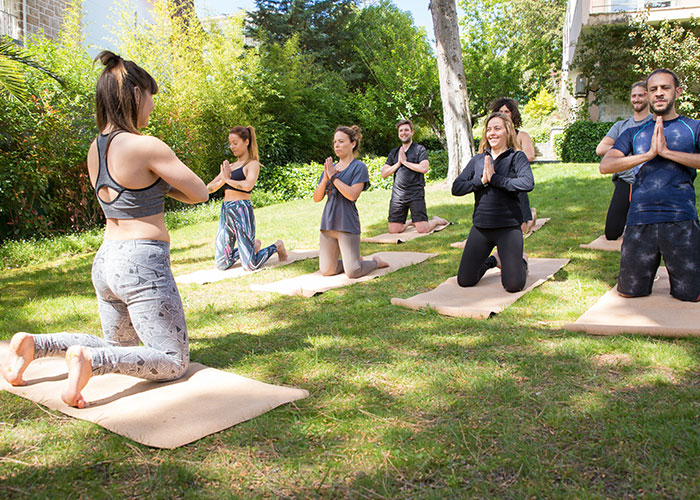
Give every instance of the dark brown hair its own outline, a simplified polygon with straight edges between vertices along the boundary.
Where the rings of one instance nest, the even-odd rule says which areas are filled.
[[[642,87],[646,92],[647,88],[647,82],[644,80],[640,81],[638,81],[633,84],[632,85],[630,88],[630,92],[632,91],[637,87]]]
[[[341,125],[337,127],[335,132],[339,131],[344,133],[350,138],[351,142],[355,142],[355,146],[353,148],[353,153],[356,154],[359,149],[362,136],[361,130],[359,126],[355,125],[349,127]]]
[[[679,79],[675,72],[669,69],[665,68],[659,68],[650,73],[646,80],[647,85],[652,76],[661,73],[667,74],[672,76],[675,88],[678,88],[680,85]]]
[[[396,127],[397,129],[403,125],[409,125],[409,126],[413,132],[414,131],[414,127],[412,122],[409,120],[407,119],[403,119],[398,122],[397,121]]]
[[[104,130],[108,124],[112,124],[118,129],[126,130],[133,133],[138,133],[138,106],[135,87],[139,88],[141,92],[157,93],[158,86],[154,79],[143,69],[131,61],[125,60],[110,51],[103,51],[94,59],[100,61],[105,67],[98,80],[96,90],[96,122],[100,131]]]
[[[515,128],[517,129],[521,126],[522,122],[518,107],[518,103],[514,99],[508,98],[503,97],[495,100],[490,107],[491,112],[494,113],[498,112],[504,105],[508,108],[511,113],[511,120]]]
[[[235,126],[230,130],[229,135],[233,134],[239,137],[244,141],[248,140],[249,142],[247,148],[249,156],[249,159],[255,160],[259,160],[258,149],[254,127],[250,126]]]

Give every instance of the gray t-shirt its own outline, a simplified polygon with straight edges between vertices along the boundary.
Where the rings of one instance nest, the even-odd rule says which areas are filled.
[[[323,211],[320,230],[332,230],[345,232],[353,234],[361,234],[359,215],[354,201],[348,199],[340,193],[336,187],[329,182],[326,187],[327,191],[327,200]],[[363,191],[368,189],[370,185],[368,170],[366,166],[362,161],[354,159],[346,168],[336,174],[337,179],[350,186],[359,183],[364,183]],[[318,181],[319,185],[323,178],[323,172]]]
[[[652,119],[652,115],[648,114],[645,118],[639,121],[636,121],[631,117],[627,119],[616,122],[610,129],[606,135],[616,141],[624,131],[630,128],[639,126],[647,122]],[[618,179],[618,178],[630,184],[634,184],[635,177],[634,168],[629,169],[613,174],[613,180]]]

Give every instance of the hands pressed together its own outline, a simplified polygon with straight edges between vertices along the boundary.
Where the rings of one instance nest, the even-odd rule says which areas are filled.
[[[492,158],[487,154],[484,159],[484,167],[483,172],[481,178],[481,182],[485,185],[489,183],[492,177],[495,172],[493,164]]]
[[[649,150],[649,154],[654,155],[651,157],[659,156],[666,157],[669,151],[664,133],[663,117],[657,116],[652,138],[651,145]]]

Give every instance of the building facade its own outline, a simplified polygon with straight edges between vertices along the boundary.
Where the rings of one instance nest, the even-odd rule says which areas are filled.
[[[20,42],[24,42],[28,36],[41,33],[50,38],[58,38],[65,10],[70,0],[0,0],[0,34],[9,36]]]
[[[563,49],[561,97],[567,108],[572,109],[588,106],[588,117],[593,121],[614,121],[620,117],[630,116],[629,103],[611,100],[597,105],[591,105],[595,98],[595,94],[589,86],[588,78],[572,65],[577,52],[581,50],[579,42],[582,33],[596,26],[607,24],[624,24],[628,22],[629,17],[639,15],[648,11],[647,23],[656,23],[666,20],[684,21],[694,17],[700,17],[700,0],[568,0],[566,15],[563,30]],[[625,82],[625,85],[630,85],[634,82]]]

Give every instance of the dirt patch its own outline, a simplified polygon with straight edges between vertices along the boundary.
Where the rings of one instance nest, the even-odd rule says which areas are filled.
[[[622,366],[627,366],[632,362],[632,358],[626,354],[601,354],[593,357],[593,361],[595,365],[599,367]]]

